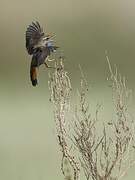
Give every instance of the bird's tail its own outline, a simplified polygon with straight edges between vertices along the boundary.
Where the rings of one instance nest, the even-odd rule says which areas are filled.
[[[31,81],[33,86],[36,86],[38,84],[37,79],[37,67],[31,65],[30,70],[30,75]]]

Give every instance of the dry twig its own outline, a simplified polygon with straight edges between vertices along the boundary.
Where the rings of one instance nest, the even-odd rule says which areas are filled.
[[[49,86],[51,94],[51,100],[54,105],[54,111],[57,133],[58,142],[61,149],[62,155],[62,159],[61,168],[64,175],[67,179],[71,179],[71,177],[67,178],[64,169],[64,160],[66,159],[70,164],[73,170],[73,174],[74,180],[78,180],[80,173],[80,165],[85,173],[86,180],[118,180],[122,178],[126,173],[129,168],[135,163],[135,159],[133,159],[134,151],[134,123],[129,113],[128,106],[128,101],[130,93],[126,85],[125,78],[121,77],[118,73],[116,68],[115,73],[114,73],[111,66],[109,61],[108,56],[106,56],[109,67],[110,73],[110,79],[112,87],[113,96],[113,100],[115,108],[114,120],[107,122],[101,123],[104,125],[100,129],[100,134],[99,131],[99,115],[100,105],[98,105],[95,111],[95,116],[93,117],[90,112],[90,108],[87,96],[88,91],[88,87],[87,82],[82,71],[80,66],[81,78],[81,82],[80,89],[78,92],[78,96],[79,102],[76,106],[74,111],[73,126],[74,135],[69,134],[68,130],[69,114],[71,114],[70,110],[71,96],[71,84],[70,79],[66,71],[65,71],[62,58],[54,64],[56,68],[55,72],[51,73],[49,77]],[[76,154],[76,157],[71,153],[70,148],[71,146],[75,147],[79,154],[80,164],[78,162],[76,161],[78,154]]]
[[[65,173],[64,168],[64,164],[65,160],[69,162],[73,170],[74,178],[74,180],[78,180],[79,178],[79,171],[80,171],[78,163],[76,161],[74,156],[70,153],[70,149],[69,136],[67,128],[68,120],[68,113],[70,109],[70,103],[71,85],[70,80],[67,73],[64,68],[63,60],[61,57],[60,60],[56,61],[55,64],[55,72],[49,75],[49,86],[51,94],[51,100],[54,105],[54,118],[56,123],[57,137],[59,145],[61,149],[62,155],[61,168],[62,172],[66,179],[68,179]]]

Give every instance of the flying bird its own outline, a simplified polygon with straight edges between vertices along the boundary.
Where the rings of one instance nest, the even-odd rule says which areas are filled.
[[[51,53],[55,52],[58,47],[53,45],[53,41],[52,39],[54,36],[47,34],[44,33],[43,29],[40,25],[39,22],[33,22],[27,27],[26,34],[26,48],[29,55],[32,55],[32,58],[30,68],[30,78],[33,86],[36,86],[38,84],[37,77],[37,72],[38,68],[41,64],[45,64],[46,67],[49,68],[45,60],[46,60],[48,56],[50,56]]]

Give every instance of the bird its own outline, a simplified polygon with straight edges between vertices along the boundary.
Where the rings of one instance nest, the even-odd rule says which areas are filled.
[[[52,53],[56,51],[59,47],[54,45],[53,42],[52,38],[55,36],[50,34],[45,34],[42,27],[40,25],[38,21],[34,22],[32,22],[27,28],[25,36],[26,40],[26,49],[29,55],[32,55],[32,58],[30,68],[30,78],[33,86],[35,86],[38,84],[37,75],[38,67],[43,64],[48,68],[52,68],[51,67],[47,65],[46,60],[51,54]]]

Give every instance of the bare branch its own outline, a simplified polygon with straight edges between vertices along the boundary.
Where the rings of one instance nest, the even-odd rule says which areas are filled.
[[[79,180],[80,172],[80,167],[82,167],[86,180],[118,180],[122,178],[126,173],[131,166],[135,163],[134,151],[135,147],[134,140],[135,129],[134,122],[130,115],[128,107],[128,102],[131,92],[127,87],[125,78],[121,76],[118,72],[116,66],[114,72],[112,68],[108,57],[106,54],[106,58],[108,63],[110,75],[110,79],[112,90],[114,109],[114,118],[110,121],[101,122],[99,114],[101,106],[102,105],[98,105],[95,109],[95,115],[92,115],[90,107],[88,100],[88,92],[89,90],[87,81],[81,68],[81,66],[79,66],[81,77],[80,84],[80,88],[77,92],[78,96],[78,102],[75,106],[73,103],[72,107],[76,106],[71,112],[71,108],[71,92],[72,88],[70,79],[67,72],[65,70],[63,60],[62,58],[55,62],[55,71],[50,73],[49,78],[49,87],[51,95],[51,101],[54,106],[54,117],[56,125],[56,132],[59,145],[62,153],[61,168],[63,174],[66,180]],[[65,166],[65,161],[67,161],[73,171],[73,179],[71,174],[66,175]],[[72,126],[70,123],[72,120]]]
[[[51,101],[54,105],[54,118],[56,123],[57,137],[60,148],[61,148],[62,156],[61,168],[62,172],[66,179],[68,179],[67,178],[64,171],[64,160],[66,159],[70,164],[74,172],[74,180],[78,180],[79,178],[79,171],[80,171],[78,163],[76,161],[74,156],[70,152],[70,146],[68,136],[69,136],[67,130],[68,119],[68,115],[67,115],[70,109],[70,103],[71,85],[70,80],[67,73],[64,68],[63,60],[62,58],[55,62],[55,72],[52,72],[49,76],[49,87],[51,94]]]

